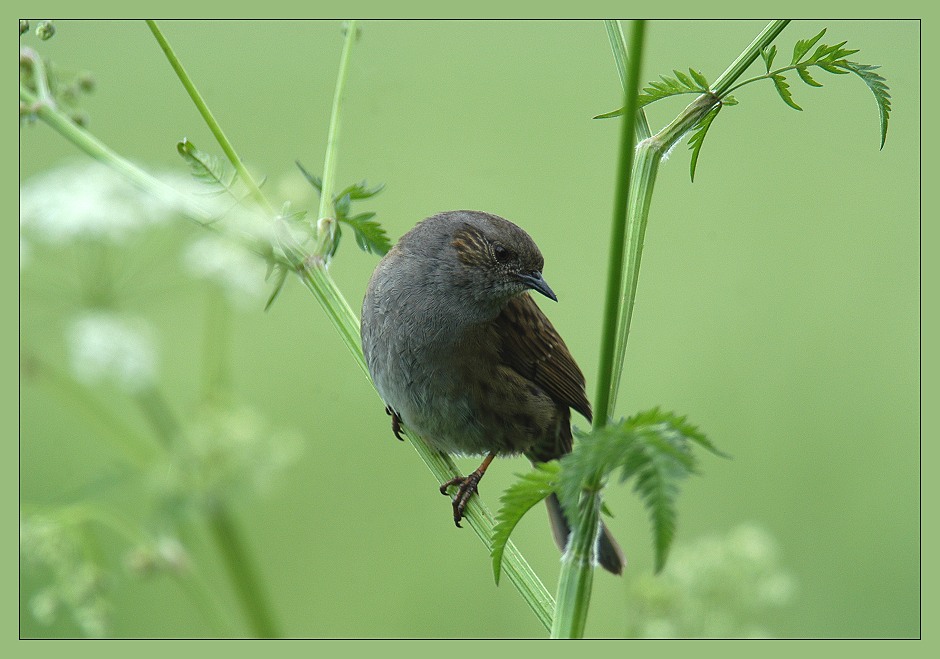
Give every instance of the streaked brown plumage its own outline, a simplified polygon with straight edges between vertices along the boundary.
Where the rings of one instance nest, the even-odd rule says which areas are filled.
[[[453,505],[455,522],[458,526],[466,503],[492,459],[498,455],[523,454],[535,463],[560,457],[571,451],[570,409],[592,419],[582,373],[556,330],[526,290],[534,290],[556,300],[541,274],[543,259],[538,247],[522,229],[499,217],[475,211],[454,211],[427,218],[406,234],[378,265],[369,284],[362,308],[362,342],[367,364],[377,388],[393,417],[393,431],[402,422],[422,436],[428,443],[446,453],[487,456],[478,471],[441,486],[442,493],[457,485]],[[619,549],[604,527],[598,546],[599,561],[606,569],[619,574],[624,561]],[[556,540],[563,548],[569,531],[556,498],[547,500]]]

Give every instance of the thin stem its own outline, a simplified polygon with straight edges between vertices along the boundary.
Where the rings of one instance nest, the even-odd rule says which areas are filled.
[[[728,89],[727,94],[728,94],[748,84],[765,79],[769,79],[776,75],[779,75],[785,72],[801,68],[805,68],[809,66],[821,66],[817,63],[804,63],[791,65],[760,75],[749,78],[736,84]]]
[[[228,358],[229,354],[231,322],[231,310],[222,292],[215,286],[209,286],[206,292],[206,316],[204,332],[203,353],[204,371],[203,398],[206,402],[223,404],[228,401],[229,378]]]
[[[133,464],[143,468],[148,466],[156,456],[158,452],[153,442],[146,439],[116,416],[83,386],[70,377],[60,372],[47,363],[32,355],[21,356],[23,378],[37,376],[44,381],[77,411],[103,432],[100,437],[109,439],[113,445]]]
[[[208,513],[208,524],[240,601],[244,608],[255,637],[263,638],[278,638],[280,634],[272,616],[259,577],[254,568],[255,563],[246,544],[226,507],[219,501]]]
[[[253,199],[266,211],[271,215],[275,215],[275,211],[265,197],[226,136],[170,45],[160,30],[155,21],[147,20],[147,24],[187,92],[228,159],[249,191]]]
[[[214,221],[214,216],[192,198],[154,177],[118,154],[90,133],[73,122],[62,112],[54,106],[39,102],[35,94],[23,85],[20,85],[20,99],[34,109],[35,115],[73,144],[97,161],[110,167],[135,185],[169,206],[174,207],[201,226],[214,230],[210,223]]]
[[[334,218],[335,212],[333,201],[336,174],[339,139],[341,123],[341,110],[344,96],[350,58],[353,46],[358,36],[357,21],[351,20],[345,27],[345,35],[331,109],[326,149],[324,159],[322,184],[318,214],[318,219]]]
[[[713,83],[712,90],[717,96],[721,97],[727,94],[734,83],[759,56],[762,49],[768,46],[787,26],[790,20],[776,20],[770,22],[720,76]]]
[[[176,418],[162,394],[153,386],[138,393],[136,398],[145,417],[164,446],[168,448],[178,441],[180,433],[180,423]]]
[[[628,88],[627,73],[629,58],[627,54],[626,41],[622,30],[622,26],[619,20],[604,20],[605,25],[623,91]],[[636,140],[640,141],[651,136],[651,132],[644,108],[638,108],[636,114]]]
[[[628,62],[626,83],[624,87],[624,111],[621,121],[620,155],[618,164],[616,193],[611,228],[610,251],[600,356],[599,373],[594,415],[594,428],[600,428],[606,425],[610,416],[614,375],[614,357],[617,337],[624,263],[624,253],[628,203],[633,164],[637,106],[637,93],[645,27],[645,21],[634,21],[631,36],[631,55]]]

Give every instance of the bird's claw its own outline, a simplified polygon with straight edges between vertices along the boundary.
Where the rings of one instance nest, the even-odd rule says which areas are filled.
[[[385,412],[392,417],[392,430],[394,434],[399,441],[405,441],[401,434],[402,431],[401,420],[400,416],[390,407],[386,405]]]
[[[483,474],[474,472],[465,477],[455,477],[441,485],[440,492],[444,495],[448,495],[447,491],[452,485],[458,488],[456,493],[452,500],[454,524],[459,528],[462,528],[460,522],[463,517],[463,513],[468,501],[473,494],[478,492],[478,484]]]

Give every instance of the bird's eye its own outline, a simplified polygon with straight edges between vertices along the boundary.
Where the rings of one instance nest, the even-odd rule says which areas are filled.
[[[493,248],[493,253],[496,260],[501,263],[505,263],[513,258],[514,255],[512,251],[497,243]]]

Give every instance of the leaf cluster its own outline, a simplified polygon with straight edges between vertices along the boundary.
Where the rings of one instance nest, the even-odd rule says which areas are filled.
[[[810,67],[816,67],[827,72],[840,75],[852,73],[858,76],[872,92],[878,105],[881,130],[881,147],[884,147],[891,105],[889,89],[884,78],[875,72],[878,66],[862,64],[846,59],[859,51],[845,47],[846,41],[831,45],[819,42],[826,32],[825,28],[809,39],[797,41],[794,47],[790,65],[772,71],[774,59],[777,53],[776,45],[762,50],[761,55],[765,65],[766,75],[760,78],[770,78],[782,100],[794,110],[803,110],[794,100],[783,72],[795,70],[800,79],[809,86],[818,88],[824,86],[810,74]]]
[[[638,493],[648,511],[654,534],[655,568],[657,572],[663,568],[675,533],[676,517],[676,503],[680,482],[689,475],[697,472],[697,461],[691,447],[696,444],[717,455],[723,455],[700,431],[683,417],[655,408],[614,424],[586,433],[575,432],[579,439],[572,452],[556,462],[537,465],[534,471],[524,475],[503,494],[491,543],[494,573],[498,582],[502,554],[511,533],[524,514],[540,501],[553,493],[557,495],[567,518],[574,529],[578,519],[578,506],[582,496],[600,492],[612,474],[619,474],[619,482],[633,481],[633,490]]]
[[[342,236],[341,224],[345,224],[353,230],[357,244],[365,252],[380,255],[386,254],[391,247],[391,243],[383,227],[373,219],[376,212],[368,212],[351,215],[351,201],[367,199],[375,196],[385,188],[383,184],[370,188],[365,181],[347,186],[333,197],[333,202],[337,223],[333,241],[328,256],[332,257],[337,250]],[[306,170],[299,161],[295,163],[310,184],[322,195],[322,179]]]
[[[885,143],[889,116],[891,109],[891,98],[886,80],[876,72],[879,66],[857,63],[846,58],[860,51],[845,47],[846,41],[831,45],[819,42],[827,31],[823,29],[815,36],[797,41],[793,49],[790,64],[778,69],[772,68],[778,52],[775,44],[760,51],[766,73],[736,85],[729,92],[755,81],[765,79],[771,80],[778,94],[787,105],[796,110],[803,110],[795,101],[785,74],[793,70],[804,83],[812,87],[823,87],[810,72],[811,66],[835,74],[856,74],[872,92],[878,105],[881,134],[881,148]],[[703,74],[690,67],[688,75],[678,70],[673,71],[674,76],[662,76],[660,80],[647,83],[638,96],[638,106],[642,107],[659,100],[683,94],[712,94],[716,104],[690,128],[689,146],[691,150],[690,175],[693,182],[697,164],[706,133],[724,105],[737,105],[737,100],[727,92],[719,97],[711,90],[707,80]],[[623,108],[596,116],[595,120],[623,115]]]

